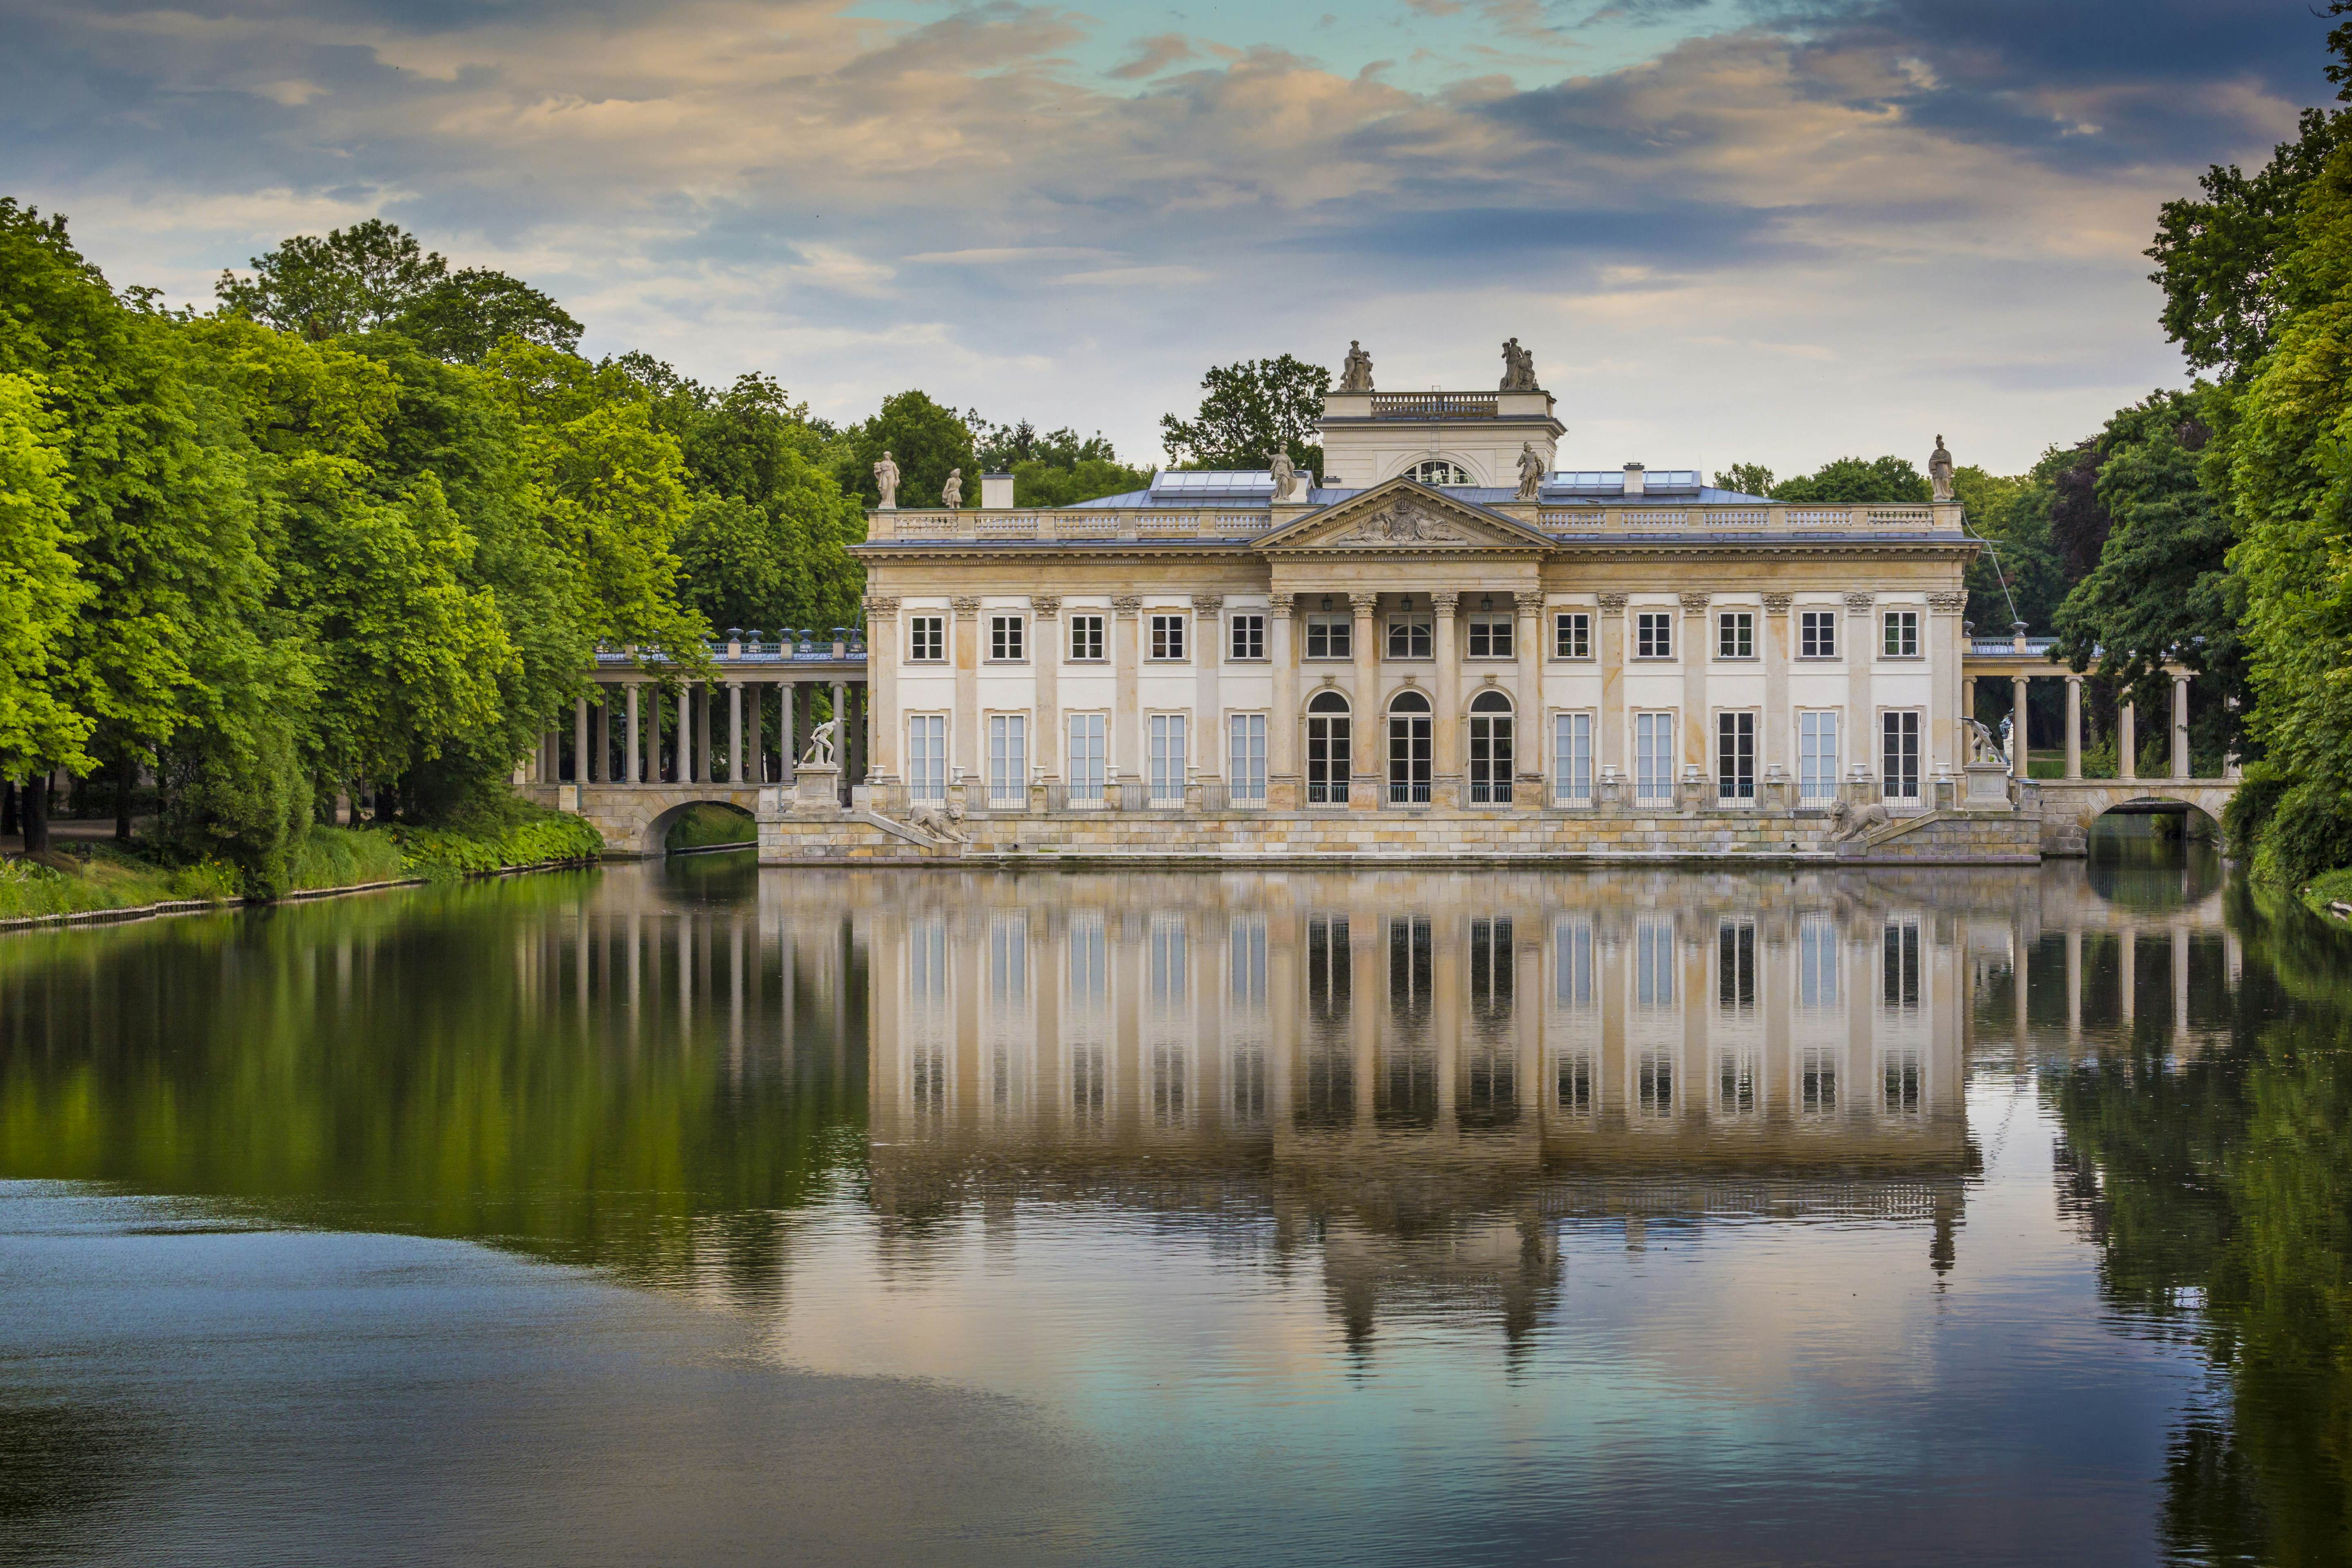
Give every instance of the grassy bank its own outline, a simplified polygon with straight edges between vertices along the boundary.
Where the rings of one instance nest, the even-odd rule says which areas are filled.
[[[314,826],[295,857],[292,889],[306,893],[420,878],[430,880],[590,859],[601,854],[604,843],[594,828],[578,816],[520,805],[511,822],[471,832],[390,826],[356,829]],[[221,862],[166,865],[139,847],[86,841],[65,843],[43,858],[0,862],[0,920],[67,915],[192,900],[224,902],[243,896],[236,870]]]
[[[2301,890],[2301,896],[2305,903],[2320,913],[2339,920],[2344,919],[2329,908],[2331,904],[2338,902],[2352,904],[2352,868],[2342,868],[2321,874]]]

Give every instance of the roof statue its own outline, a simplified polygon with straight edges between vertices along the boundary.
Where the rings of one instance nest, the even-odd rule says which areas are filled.
[[[954,510],[960,506],[961,483],[960,468],[951,469],[942,489],[942,503],[945,508]]]
[[[1277,450],[1271,458],[1270,468],[1274,486],[1273,498],[1276,502],[1291,500],[1298,486],[1298,471],[1286,450]]]
[[[1370,392],[1373,390],[1372,363],[1370,354],[1361,348],[1360,341],[1351,340],[1350,349],[1345,358],[1339,390],[1343,392]]]
[[[1504,343],[1502,350],[1506,371],[1500,384],[1500,390],[1506,392],[1530,392],[1538,390],[1536,378],[1531,352],[1522,348],[1514,336]]]
[[[1518,480],[1516,500],[1531,500],[1538,499],[1538,489],[1546,472],[1545,460],[1533,450],[1532,442],[1523,442],[1522,450],[1517,461]]]
[[[896,492],[900,478],[900,471],[890,452],[886,449],[880,459],[873,465],[873,472],[879,494],[879,509],[894,510],[896,506]]]
[[[1943,437],[1939,433],[1936,438],[1936,446],[1928,463],[1928,471],[1932,485],[1932,500],[1945,502],[1954,500],[1953,488],[1954,464],[1951,455],[1945,446]]]

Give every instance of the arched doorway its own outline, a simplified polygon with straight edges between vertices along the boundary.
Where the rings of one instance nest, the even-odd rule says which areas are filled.
[[[1348,804],[1351,746],[1350,715],[1347,699],[1339,691],[1327,689],[1317,694],[1307,704],[1307,804],[1313,806]]]
[[[1419,690],[1401,691],[1391,701],[1389,717],[1389,804],[1413,806],[1430,804],[1432,796],[1432,708],[1428,698]]]
[[[1514,721],[1510,699],[1503,692],[1492,689],[1480,692],[1470,704],[1468,772],[1469,797],[1471,805],[1509,805],[1512,800],[1515,748]]]

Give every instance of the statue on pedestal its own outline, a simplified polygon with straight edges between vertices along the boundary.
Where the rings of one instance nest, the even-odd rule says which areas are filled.
[[[1522,451],[1517,459],[1518,486],[1516,500],[1533,500],[1538,499],[1538,489],[1546,470],[1544,459],[1533,451],[1531,442],[1524,442]]]
[[[1360,342],[1351,340],[1350,349],[1345,358],[1339,391],[1352,393],[1373,391],[1372,362],[1368,353],[1362,350]]]
[[[1936,446],[1928,463],[1928,471],[1932,487],[1932,500],[1938,502],[1948,502],[1954,499],[1953,487],[1954,461],[1945,445],[1943,437],[1939,434],[1936,437]]]
[[[879,495],[878,508],[884,510],[896,510],[896,493],[900,477],[900,471],[890,452],[887,448],[880,459],[872,466]]]
[[[831,718],[817,725],[811,731],[807,749],[799,765],[805,768],[824,768],[835,766],[835,738],[839,731],[840,721],[838,718]]]
[[[961,491],[961,469],[953,468],[943,486],[941,498],[943,506],[950,510],[960,507]]]
[[[1298,486],[1297,469],[1286,450],[1277,450],[1271,459],[1270,468],[1274,487],[1274,500],[1284,501],[1292,499]]]
[[[1521,347],[1514,336],[1504,343],[1502,350],[1506,371],[1500,384],[1500,390],[1506,392],[1530,392],[1538,390],[1537,384],[1531,352]]]

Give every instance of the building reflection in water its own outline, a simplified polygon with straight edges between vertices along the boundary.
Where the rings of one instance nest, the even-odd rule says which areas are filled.
[[[1911,879],[1353,876],[905,879],[885,917],[862,921],[867,960],[872,1200],[883,1215],[921,1221],[976,1200],[1000,1215],[1022,1198],[1108,1197],[1179,1214],[1272,1214],[1277,1247],[1318,1250],[1337,1310],[1366,1332],[1384,1298],[1464,1292],[1498,1303],[1507,1326],[1528,1327],[1559,1284],[1555,1221],[1609,1218],[1638,1247],[1650,1225],[1721,1215],[1869,1217],[1921,1224],[1938,1268],[1951,1264],[1964,1182],[1975,1166],[1962,1110],[1966,914]]]

